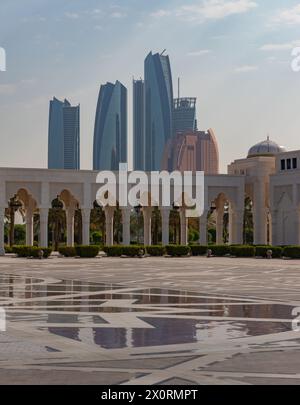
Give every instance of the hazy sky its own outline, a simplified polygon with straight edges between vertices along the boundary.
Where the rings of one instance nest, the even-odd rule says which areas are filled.
[[[129,97],[129,138],[131,133],[132,76],[139,77],[143,75],[143,61],[149,50],[160,52],[166,48],[171,60],[175,95],[177,91],[177,76],[181,77],[181,96],[197,96],[198,125],[200,129],[214,128],[219,142],[222,172],[233,159],[245,157],[250,146],[270,135],[276,141],[290,149],[300,149],[300,73],[294,73],[291,68],[291,51],[300,41],[300,1],[291,0],[55,0],[0,0],[0,46],[7,50],[7,71],[0,74],[0,166],[35,167],[47,167],[48,101],[54,96],[68,99],[74,104],[81,103],[81,165],[83,169],[91,169],[93,133],[96,104],[100,84],[118,79],[127,86]]]

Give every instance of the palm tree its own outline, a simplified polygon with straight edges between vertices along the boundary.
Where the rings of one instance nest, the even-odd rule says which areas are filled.
[[[247,244],[252,244],[253,242],[253,230],[254,226],[253,221],[253,211],[252,213],[253,205],[252,200],[248,197],[246,197],[245,202],[244,221],[244,243]]]
[[[60,240],[60,236],[61,236],[66,226],[66,217],[65,213],[63,209],[63,204],[58,197],[52,202],[52,207],[49,211],[49,225],[53,235],[53,242],[55,251],[58,251],[59,244]]]
[[[159,236],[161,233],[161,224],[160,226],[161,220],[160,212],[158,208],[159,207],[155,207],[152,213],[152,240],[154,245],[156,245],[158,244]]]
[[[8,209],[6,211],[6,217],[9,222],[9,244],[11,248],[14,244],[14,236],[15,218],[15,214],[19,209],[23,219],[24,217],[24,213],[22,209],[21,211],[22,205],[22,204],[17,195],[14,195],[9,201],[8,205]]]
[[[180,218],[179,214],[178,209],[174,208],[170,211],[170,215],[169,224],[171,229],[171,233],[173,237],[173,243],[176,244],[179,242],[180,230],[179,232],[180,222]]]
[[[91,231],[94,232],[100,230],[100,231],[102,238],[102,243],[104,243],[105,235],[105,213],[101,206],[95,201],[94,203],[94,207],[91,211],[90,223]]]

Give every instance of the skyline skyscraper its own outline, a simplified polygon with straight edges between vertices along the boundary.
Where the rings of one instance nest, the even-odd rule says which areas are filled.
[[[101,85],[99,95],[96,113],[94,135],[93,158],[93,170],[119,170],[119,163],[127,163],[127,90],[125,86],[118,81],[114,84],[109,82],[104,85]]]
[[[174,99],[173,106],[173,136],[180,132],[192,131],[196,130],[196,98],[187,97],[189,98],[178,98]]]
[[[80,106],[72,106],[68,100],[61,101],[54,97],[50,102],[49,115],[48,142],[48,169],[69,169],[80,170]]]
[[[145,170],[149,171],[161,169],[162,159],[164,148],[168,140],[172,135],[172,121],[173,99],[173,92],[172,77],[169,56],[161,54],[153,54],[150,52],[146,58],[144,66],[145,70],[145,159]]]
[[[187,171],[203,171],[207,174],[219,174],[219,149],[217,140],[213,130],[210,129],[206,131],[195,131],[179,132],[169,140],[165,148],[162,169],[172,172],[178,170],[182,172]]]
[[[133,80],[133,164],[134,170],[145,170],[145,105],[144,82],[141,78],[140,80]]]

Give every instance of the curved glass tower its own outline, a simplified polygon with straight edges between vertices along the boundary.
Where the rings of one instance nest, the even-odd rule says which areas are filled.
[[[172,135],[172,120],[173,98],[173,91],[171,70],[169,56],[161,54],[153,54],[150,52],[145,60],[145,153],[145,170],[152,171],[160,170],[162,166],[162,160],[164,148],[168,140]]]
[[[80,106],[71,106],[68,100],[61,101],[54,97],[50,102],[49,119],[48,146],[48,169],[71,169],[80,170]]]
[[[93,170],[119,170],[119,163],[127,163],[127,90],[118,80],[115,84],[109,83],[101,86],[98,100],[95,123],[94,136],[93,159]]]

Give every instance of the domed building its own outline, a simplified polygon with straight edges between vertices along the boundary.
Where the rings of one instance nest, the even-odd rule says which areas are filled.
[[[270,185],[270,176],[274,175],[276,171],[276,156],[285,152],[285,148],[272,141],[268,135],[267,139],[260,142],[251,147],[248,152],[247,158],[234,161],[228,168],[228,174],[240,175],[245,176],[245,196],[251,199],[253,207],[252,211],[253,215],[254,231],[253,239],[254,244],[271,244],[273,239],[272,230],[271,202]]]
[[[279,146],[276,142],[272,141],[268,135],[267,140],[258,143],[251,147],[248,153],[248,158],[250,158],[260,156],[275,156],[279,153],[286,152],[286,150],[283,146]]]

